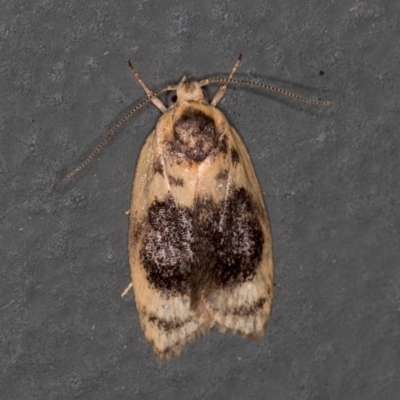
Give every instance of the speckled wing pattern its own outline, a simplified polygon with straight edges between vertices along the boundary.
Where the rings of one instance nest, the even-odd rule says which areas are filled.
[[[248,152],[239,136],[219,110],[204,101],[181,101],[162,115],[155,129],[148,137],[142,149],[137,166],[132,196],[129,232],[129,247],[132,282],[141,326],[157,357],[162,360],[178,354],[183,346],[214,327],[223,332],[229,330],[253,339],[263,335],[271,310],[273,279],[273,268],[270,227],[261,191]]]

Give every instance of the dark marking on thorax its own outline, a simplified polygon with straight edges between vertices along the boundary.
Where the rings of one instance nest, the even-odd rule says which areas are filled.
[[[184,112],[180,118],[175,124],[174,129],[174,140],[171,144],[171,147],[174,152],[183,153],[187,158],[196,162],[201,162],[210,154],[212,150],[216,148],[218,144],[218,133],[214,121],[199,110],[189,108],[189,109]]]

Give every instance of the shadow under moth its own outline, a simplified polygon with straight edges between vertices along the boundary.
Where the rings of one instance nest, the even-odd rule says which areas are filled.
[[[164,360],[178,354],[183,346],[214,327],[222,332],[229,331],[250,338],[257,338],[263,335],[270,315],[273,295],[273,262],[270,226],[261,190],[249,155],[239,135],[216,106],[226,92],[229,83],[241,83],[265,88],[312,104],[327,105],[331,103],[307,99],[282,89],[261,83],[232,79],[242,57],[240,56],[227,79],[216,78],[190,82],[185,75],[177,86],[169,86],[157,92],[151,92],[128,60],[128,65],[147,95],[146,99],[120,120],[86,160],[58,184],[63,184],[88,164],[128,118],[150,100],[162,113],[155,128],[146,139],[138,161],[133,186],[129,226],[129,256],[132,282],[123,294],[133,287],[140,324],[158,359]],[[204,86],[216,82],[223,82],[210,102],[206,99]],[[158,96],[165,91],[169,92],[166,106]]]

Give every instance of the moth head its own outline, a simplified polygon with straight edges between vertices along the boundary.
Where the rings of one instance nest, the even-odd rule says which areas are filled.
[[[189,81],[186,75],[184,75],[177,87],[176,91],[174,90],[168,93],[167,98],[167,106],[170,106],[176,103],[185,101],[208,102],[207,93],[205,89],[200,86],[199,82],[193,81]]]

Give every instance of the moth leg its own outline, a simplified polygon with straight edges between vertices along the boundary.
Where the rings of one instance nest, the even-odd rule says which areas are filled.
[[[225,94],[228,86],[234,75],[242,60],[242,54],[240,54],[228,78],[224,84],[223,85],[219,87],[210,104],[215,107]]]
[[[121,297],[124,297],[129,291],[133,286],[132,281],[128,286],[123,292],[121,295]]]
[[[130,60],[128,60],[127,63],[131,71],[137,80],[140,85],[141,85],[147,96],[159,110],[163,113],[166,111],[166,108],[159,98],[151,91],[140,77]]]

